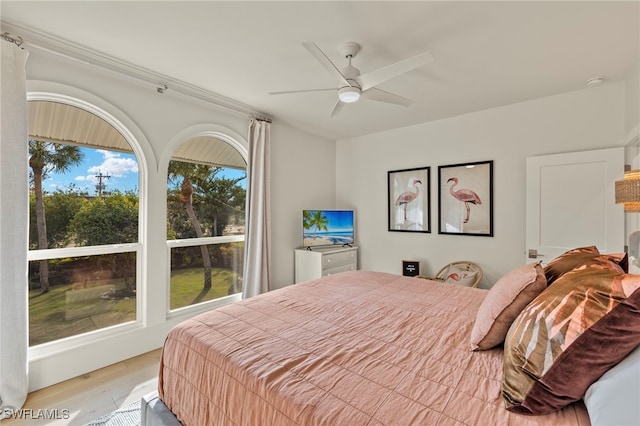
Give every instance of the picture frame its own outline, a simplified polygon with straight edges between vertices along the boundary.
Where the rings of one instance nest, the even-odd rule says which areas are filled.
[[[402,275],[405,276],[409,276],[413,277],[419,275],[420,263],[419,261],[411,260],[403,260],[402,263]]]
[[[399,232],[412,232],[431,233],[431,211],[430,200],[431,196],[430,183],[430,167],[421,167],[408,169],[388,171],[388,231]]]
[[[485,161],[438,166],[438,202],[439,206],[438,229],[438,234],[468,235],[493,237],[493,161]]]

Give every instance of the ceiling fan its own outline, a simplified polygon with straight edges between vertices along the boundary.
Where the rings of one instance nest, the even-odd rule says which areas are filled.
[[[345,103],[352,103],[357,101],[361,98],[405,106],[411,105],[413,100],[403,97],[374,87],[397,76],[433,61],[433,55],[427,52],[361,75],[359,70],[351,65],[351,61],[360,50],[360,44],[353,42],[346,42],[339,46],[340,53],[348,60],[348,65],[340,70],[314,42],[306,42],[302,44],[329,73],[333,75],[338,81],[337,88],[328,88],[271,92],[270,95],[326,91],[337,91],[338,99],[332,111],[331,116],[337,114]]]

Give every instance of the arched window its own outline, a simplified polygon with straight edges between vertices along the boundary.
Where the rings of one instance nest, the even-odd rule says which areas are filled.
[[[139,162],[130,142],[134,138],[115,118],[98,108],[76,99],[48,94],[28,96],[29,130],[30,208],[29,275],[29,331],[30,347],[137,320],[140,309],[136,296],[138,290],[141,252],[139,218],[140,193]]]
[[[246,181],[246,159],[236,147],[232,139],[224,139],[219,135],[204,134],[192,137],[183,143],[174,151],[168,166],[167,181],[167,232],[170,267],[169,309],[173,310],[242,292],[242,273],[244,252]]]

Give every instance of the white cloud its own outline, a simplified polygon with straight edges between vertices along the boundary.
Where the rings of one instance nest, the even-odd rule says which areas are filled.
[[[94,176],[86,176],[87,180],[95,181],[95,174],[101,173],[104,175],[108,175],[114,177],[123,177],[130,173],[138,173],[138,166],[136,161],[130,158],[122,158],[119,153],[111,151],[96,150],[103,155],[104,159],[102,164],[90,167],[87,171],[94,174]]]

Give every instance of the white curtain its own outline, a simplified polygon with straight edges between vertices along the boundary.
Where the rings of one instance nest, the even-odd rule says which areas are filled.
[[[28,53],[12,43],[0,38],[1,63],[0,92],[0,420],[9,412],[21,408],[28,392],[28,318],[27,265],[28,231],[28,163],[26,81],[25,69]]]
[[[271,289],[270,282],[270,200],[270,122],[260,119],[252,119],[249,126],[249,159],[247,169],[248,184],[247,188],[246,217],[245,263],[243,277],[243,299],[267,292]]]

